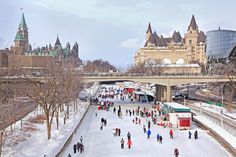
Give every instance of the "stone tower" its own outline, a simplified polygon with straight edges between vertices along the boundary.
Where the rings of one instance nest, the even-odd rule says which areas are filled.
[[[19,24],[17,33],[16,34],[14,41],[14,46],[12,48],[14,54],[21,55],[26,53],[27,52],[28,52],[29,39],[28,38],[28,30],[25,19],[24,14],[23,12],[22,14],[20,24]]]
[[[194,16],[193,14],[190,23],[188,27],[188,30],[186,34],[185,35],[185,45],[187,46],[188,52],[192,53],[191,54],[191,61],[193,62],[200,63],[204,64],[206,60],[205,53],[205,35],[201,30],[200,33]]]
[[[151,25],[149,22],[148,28],[146,32],[146,38],[145,47],[151,47],[155,46],[155,44],[152,31]]]

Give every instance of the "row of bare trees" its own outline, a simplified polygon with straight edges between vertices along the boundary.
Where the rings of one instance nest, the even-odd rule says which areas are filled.
[[[47,132],[47,136],[49,140],[51,137],[51,133],[52,123],[54,118],[56,119],[57,129],[59,129],[59,114],[63,112],[64,114],[64,125],[69,117],[69,110],[73,101],[74,106],[74,110],[78,108],[77,100],[79,92],[82,87],[82,80],[74,73],[75,65],[69,62],[64,62],[62,63],[56,63],[51,65],[47,70],[47,72],[39,77],[32,77],[26,73],[22,73],[25,81],[23,86],[25,93],[25,95],[31,99],[43,109],[44,114],[46,118]]]
[[[129,67],[127,72],[130,73],[135,73],[144,74],[155,75],[162,74],[164,72],[164,68],[162,66],[161,60],[157,59],[155,60],[147,60],[138,64],[136,64],[132,66]]]
[[[77,100],[79,92],[83,87],[82,79],[77,75],[76,75],[74,71],[76,67],[73,62],[54,62],[43,71],[38,73],[40,74],[35,77],[33,70],[25,69],[19,65],[5,69],[1,69],[0,73],[1,77],[0,86],[0,157],[1,157],[3,141],[4,141],[4,133],[5,129],[14,123],[22,118],[27,114],[33,110],[34,110],[36,106],[42,109],[42,113],[46,120],[47,134],[47,138],[50,139],[51,137],[52,124],[54,120],[56,121],[57,129],[59,129],[59,120],[60,114],[64,114],[64,125],[67,119],[71,116],[69,111],[72,107],[75,110],[79,109],[78,101]],[[16,106],[11,100],[19,98],[17,97],[23,97],[32,101],[32,103],[36,105],[27,110],[20,110],[21,106]],[[15,112],[14,109],[19,110],[19,112]],[[24,106],[25,108],[29,107],[28,106]]]

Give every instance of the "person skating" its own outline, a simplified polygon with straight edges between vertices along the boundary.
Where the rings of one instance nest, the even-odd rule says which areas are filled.
[[[157,138],[157,142],[159,142],[160,138],[159,132],[156,137]]]
[[[68,157],[72,157],[69,152]]]
[[[84,147],[82,143],[81,142],[79,149],[81,154],[84,150]]]
[[[198,139],[198,134],[197,129],[194,133],[194,138],[197,139]]]
[[[83,137],[81,135],[80,140],[81,144],[83,141]]]
[[[163,139],[161,135],[159,138],[159,143],[162,144],[162,141]]]
[[[191,139],[191,135],[192,135],[191,131],[189,131],[188,139]]]
[[[131,135],[129,131],[127,134],[128,141],[129,140],[131,140]]]
[[[147,126],[143,125],[143,130],[145,134],[146,132],[146,127]]]
[[[121,144],[121,149],[124,149],[124,144],[125,142],[123,138],[122,138],[120,142]]]
[[[173,139],[173,132],[171,128],[169,134],[171,139]]]
[[[73,146],[74,154],[76,154],[77,145],[75,143]]]
[[[80,143],[78,142],[76,146],[78,153],[80,150]]]
[[[105,118],[104,120],[104,126],[108,125],[107,124],[107,120]]]
[[[115,137],[116,135],[116,129],[112,129],[114,130],[112,132]]]
[[[149,139],[151,134],[150,128],[149,130],[148,128],[147,135],[148,140]]]
[[[127,144],[129,149],[130,149],[132,144],[131,140],[128,140]]]
[[[103,128],[103,123],[101,123],[100,126],[100,130],[104,129]]]
[[[176,149],[175,147],[174,152],[175,157],[178,157],[179,156],[179,152],[177,148]]]
[[[148,129],[150,129],[151,123],[152,122],[148,121]]]
[[[121,129],[119,128],[118,128],[118,135],[119,137],[121,133]]]

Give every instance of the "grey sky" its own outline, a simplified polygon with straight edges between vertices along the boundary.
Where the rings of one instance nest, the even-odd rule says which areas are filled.
[[[25,17],[29,30],[30,42],[34,48],[40,46],[50,43],[54,44],[58,33],[63,46],[68,41],[72,43],[78,41],[80,48],[80,56],[83,60],[100,58],[108,60],[115,65],[126,66],[133,63],[133,56],[138,47],[143,46],[143,42],[145,38],[145,33],[149,20],[157,33],[168,36],[172,34],[174,30],[179,30],[182,34],[186,32],[192,14],[196,14],[195,15],[199,28],[205,32],[209,30],[217,29],[220,25],[222,29],[236,29],[236,21],[234,16],[236,12],[235,8],[236,4],[236,0],[171,0],[167,1],[159,0],[0,0],[0,48],[11,47],[20,19],[21,13],[20,8],[24,8]]]

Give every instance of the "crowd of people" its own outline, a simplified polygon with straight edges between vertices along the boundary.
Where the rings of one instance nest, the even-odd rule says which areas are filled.
[[[163,142],[163,137],[164,136],[159,133],[152,132],[152,128],[151,126],[161,127],[166,128],[168,125],[169,129],[169,138],[174,141],[174,131],[172,127],[171,123],[166,123],[162,122],[165,121],[163,117],[161,117],[161,113],[160,110],[149,108],[137,106],[137,108],[132,109],[128,108],[122,110],[121,105],[115,106],[113,101],[112,100],[113,98],[123,100],[128,99],[132,99],[132,98],[129,93],[122,93],[125,92],[121,89],[115,89],[111,87],[107,89],[103,88],[102,94],[98,94],[98,98],[100,98],[101,99],[97,109],[98,109],[95,113],[96,118],[101,110],[104,110],[112,112],[115,116],[116,114],[118,118],[122,119],[123,114],[122,111],[124,112],[125,110],[125,115],[131,117],[132,117],[132,123],[136,125],[140,125],[143,130],[144,134],[146,134],[148,140],[155,137],[157,142],[160,144],[164,143]],[[120,147],[121,149],[125,149],[125,143],[127,144],[127,148],[130,149],[133,144],[133,142],[131,139],[131,132],[127,132],[127,143],[124,141],[126,141],[124,137],[124,131],[122,135],[121,132],[121,128],[117,127],[116,127],[111,130],[114,137],[114,138],[121,137],[120,142]],[[83,146],[82,141],[79,142],[73,146],[74,153],[78,152],[82,153],[84,149]],[[100,126],[100,130],[103,130],[103,127],[107,125],[107,119],[103,117],[101,119]],[[174,150],[174,156],[177,157],[180,155],[179,151],[176,147]],[[198,139],[198,134],[197,129],[194,133],[194,139]],[[190,130],[188,133],[188,138],[191,139],[192,133]],[[110,110],[108,109],[113,108]]]

